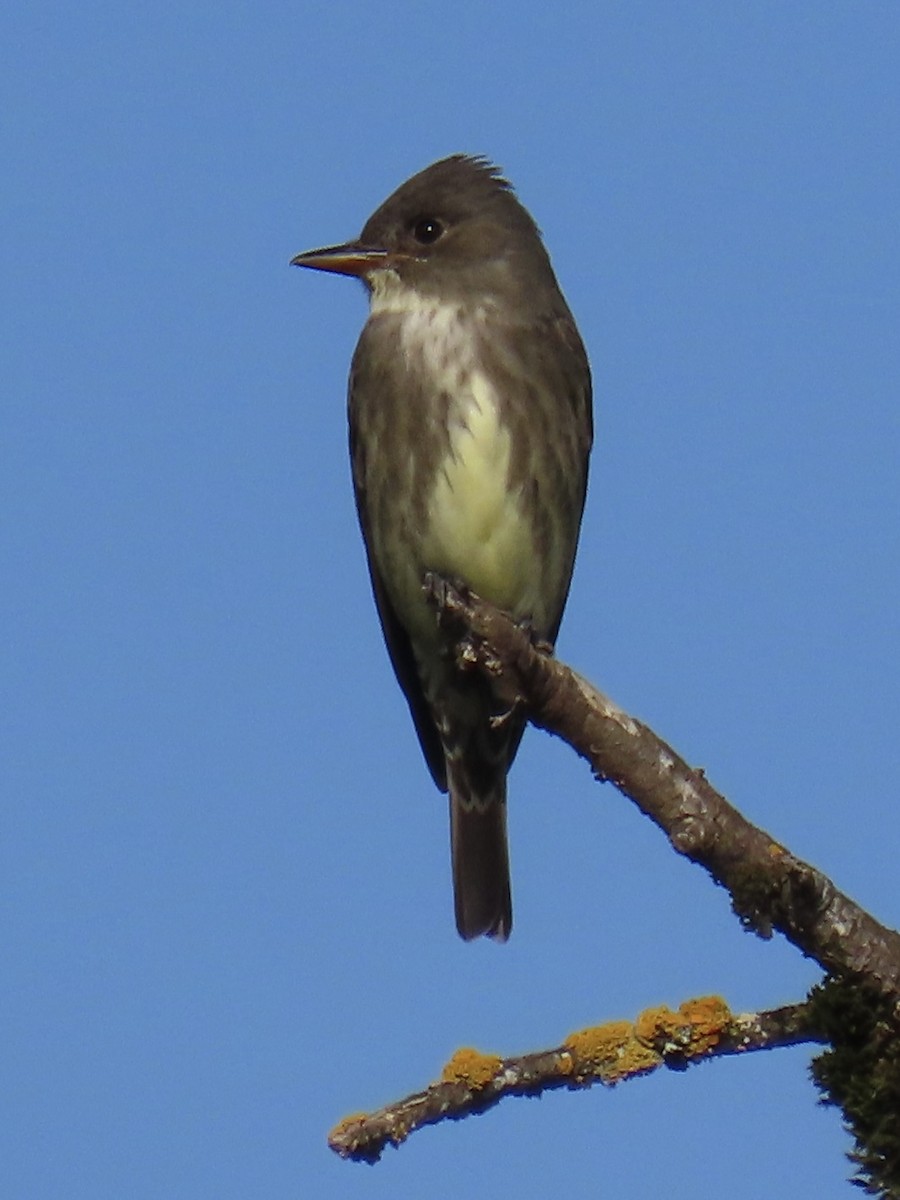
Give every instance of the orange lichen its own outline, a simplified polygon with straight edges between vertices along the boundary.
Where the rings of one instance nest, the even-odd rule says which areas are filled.
[[[346,1115],[340,1120],[334,1128],[333,1132],[345,1131],[355,1125],[367,1121],[369,1113],[363,1112],[359,1112]]]
[[[470,1047],[463,1047],[456,1051],[442,1069],[441,1081],[447,1083],[464,1083],[471,1088],[478,1090],[486,1086],[493,1078],[502,1066],[502,1059],[495,1055],[488,1055]]]
[[[556,1063],[557,1073],[564,1076],[573,1074],[575,1070],[575,1060],[573,1055],[568,1048],[564,1048],[556,1057]]]
[[[695,1053],[704,1053],[715,1046],[731,1025],[732,1015],[727,1003],[720,996],[708,996],[685,1001],[678,1010],[689,1020],[692,1030],[692,1047]]]
[[[648,1044],[655,1044],[662,1040],[673,1040],[679,1037],[681,1028],[684,1024],[684,1020],[679,1020],[678,1014],[666,1006],[663,1005],[641,1011],[635,1023],[636,1037]]]
[[[342,1144],[349,1140],[356,1141],[359,1128],[363,1126],[368,1119],[369,1114],[362,1112],[347,1115],[340,1120],[328,1134],[328,1140],[331,1145]]]
[[[581,1077],[594,1075],[607,1082],[613,1082],[631,1075],[653,1069],[659,1062],[659,1055],[635,1038],[633,1025],[626,1021],[618,1021],[577,1031],[569,1035],[564,1043],[564,1047],[573,1057],[572,1073]]]
[[[572,1054],[577,1066],[590,1067],[600,1063],[613,1062],[618,1058],[632,1033],[632,1025],[626,1021],[617,1021],[576,1031],[566,1038],[564,1045]]]
[[[731,1021],[731,1013],[726,1003],[719,997],[711,996],[685,1001],[675,1013],[666,1006],[649,1009],[640,1014],[635,1025],[636,1036],[645,1044],[663,1051],[677,1051],[689,1057],[705,1053],[715,1046]]]

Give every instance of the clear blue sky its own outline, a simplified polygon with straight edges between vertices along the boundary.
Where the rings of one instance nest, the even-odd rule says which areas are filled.
[[[11,1200],[213,1200],[486,1196],[851,1197],[839,1117],[816,1107],[804,1050],[732,1060],[603,1092],[510,1102],[479,1120],[423,1132],[373,1168],[339,1162],[324,1143],[335,1120],[420,1087],[461,1043],[507,1053],[553,1044],[576,1027],[715,991],[741,1010],[799,999],[818,972],[780,939],[766,944],[741,932],[724,895],[558,742],[531,731],[510,780],[516,930],[508,946],[460,943],[453,929],[445,803],[432,788],[380,640],[353,510],[345,445],[344,379],[366,304],[357,284],[288,268],[295,252],[355,235],[372,209],[409,174],[451,151],[483,152],[502,164],[541,226],[594,364],[598,432],[582,547],[559,653],[686,754],[747,813],[888,922],[897,925],[900,435],[900,6],[891,2],[496,4],[8,3],[0,19],[2,376],[0,746],[3,1043],[0,1191]]]

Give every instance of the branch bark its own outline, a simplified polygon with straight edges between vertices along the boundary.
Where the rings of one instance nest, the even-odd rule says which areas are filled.
[[[675,850],[701,866],[730,893],[733,908],[743,924],[765,938],[777,930],[831,974],[860,976],[900,1004],[900,935],[879,923],[814,867],[801,860],[747,820],[714,789],[700,769],[693,769],[646,725],[627,714],[575,672],[534,645],[527,632],[502,613],[465,590],[431,579],[425,586],[443,627],[458,638],[458,658],[461,669],[485,671],[501,701],[522,706],[533,723],[562,738],[587,760],[598,780],[612,782],[664,831]]]
[[[503,1059],[471,1049],[458,1050],[443,1068],[441,1079],[426,1088],[380,1110],[346,1117],[329,1135],[329,1146],[343,1157],[359,1161],[376,1162],[388,1144],[400,1145],[414,1130],[449,1119],[458,1119],[488,1110],[507,1096],[533,1096],[556,1088],[583,1089],[598,1083],[610,1086],[664,1067],[678,1070],[707,1059],[824,1040],[811,1005],[799,1004],[760,1013],[732,1014],[721,998],[709,997],[684,1002],[676,1012],[664,1007],[645,1010],[635,1022],[617,1021],[573,1033],[558,1047]]]

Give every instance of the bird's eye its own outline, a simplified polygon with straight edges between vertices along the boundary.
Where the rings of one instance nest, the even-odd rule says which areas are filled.
[[[414,237],[420,244],[429,245],[437,241],[444,232],[444,226],[439,220],[427,217],[419,217],[412,225],[412,232]]]

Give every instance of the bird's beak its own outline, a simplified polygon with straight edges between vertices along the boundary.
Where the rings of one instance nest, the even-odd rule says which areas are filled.
[[[290,261],[292,265],[364,278],[370,271],[390,266],[390,257],[387,251],[364,246],[357,243],[347,243],[342,245],[312,250],[299,254]]]

